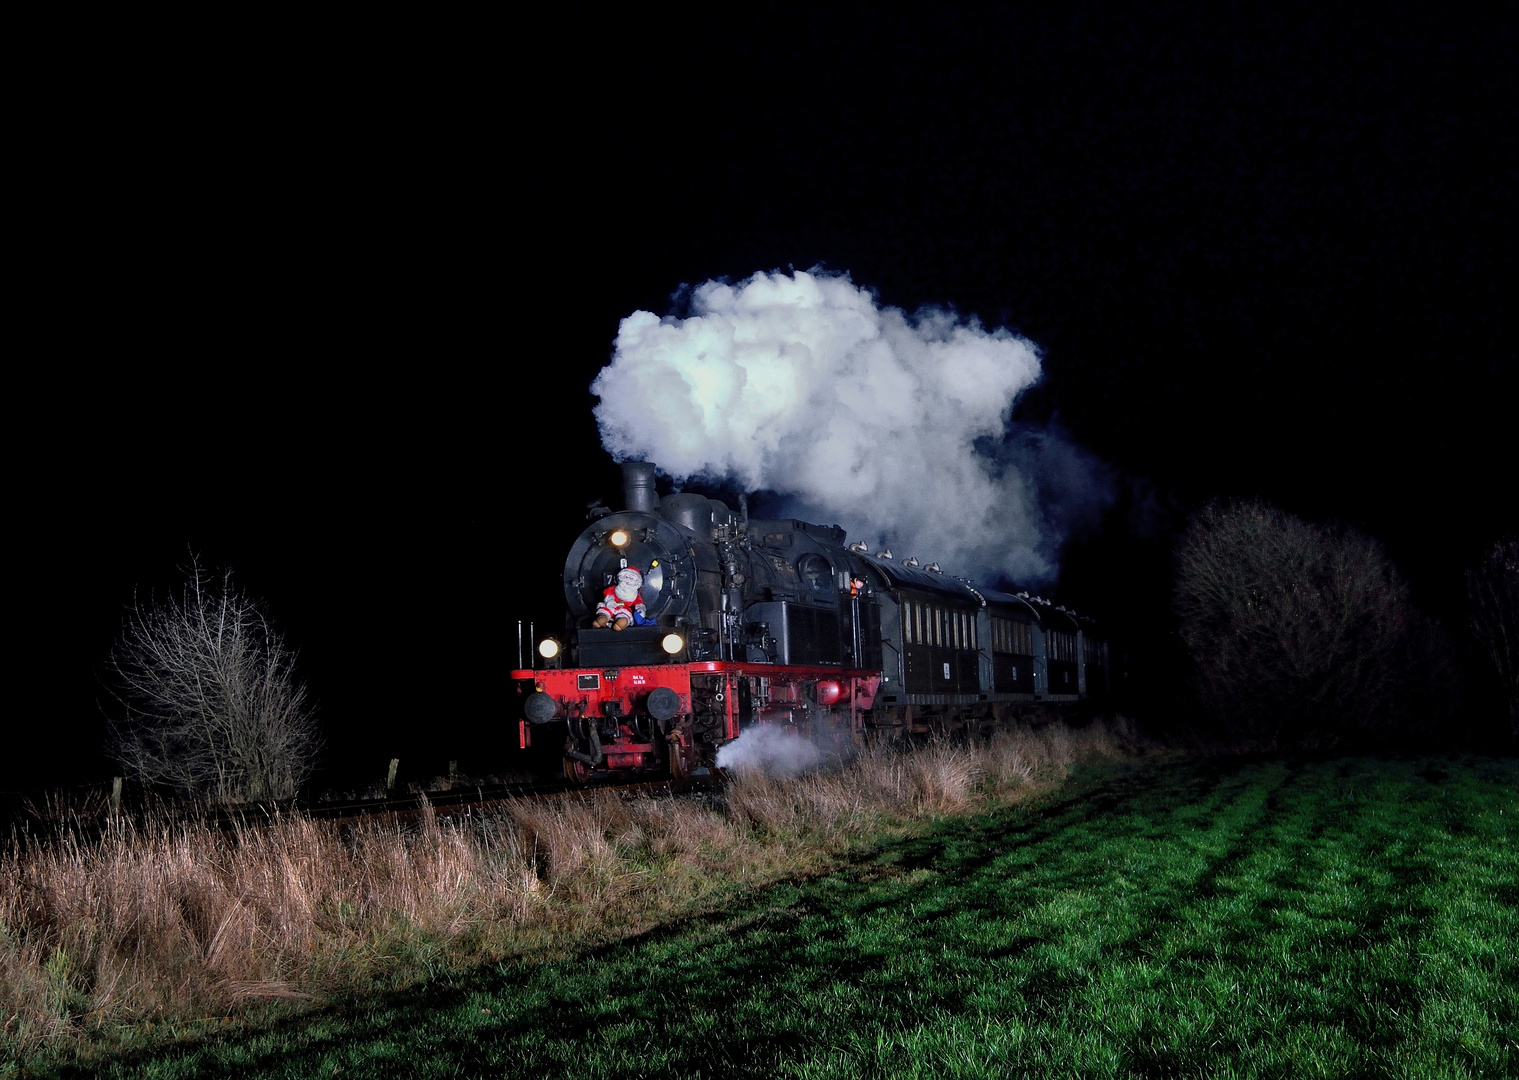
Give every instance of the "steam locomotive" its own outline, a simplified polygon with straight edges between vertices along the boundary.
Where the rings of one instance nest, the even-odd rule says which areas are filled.
[[[676,778],[717,767],[717,751],[754,724],[780,725],[802,734],[827,731],[894,736],[945,729],[984,732],[1027,713],[1102,701],[1109,689],[1109,646],[1091,621],[1035,596],[992,591],[919,562],[847,543],[844,529],[796,520],[751,520],[743,497],[737,514],[726,503],[688,492],[658,497],[653,463],[624,463],[624,511],[599,508],[569,552],[562,578],[568,611],[565,634],[537,641],[531,666],[514,671],[520,744],[525,749],[563,723],[565,776],[580,783],[601,775],[665,772]],[[608,618],[619,578],[640,581],[637,618]]]

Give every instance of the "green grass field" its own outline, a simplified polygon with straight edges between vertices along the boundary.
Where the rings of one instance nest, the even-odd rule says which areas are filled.
[[[941,824],[927,837],[887,845],[846,873],[771,889],[742,909],[689,922],[571,961],[446,976],[405,997],[360,1002],[223,1044],[205,1043],[102,1070],[104,1076],[437,1077],[473,1076],[932,1077],[1078,1076],[1443,1077],[1519,1076],[1519,762],[1446,758],[1412,762],[1358,758],[1327,761],[1186,762],[1085,774],[1044,805]]]

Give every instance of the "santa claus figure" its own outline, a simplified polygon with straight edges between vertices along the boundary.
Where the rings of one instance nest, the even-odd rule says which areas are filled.
[[[630,566],[621,569],[615,584],[606,588],[593,623],[595,627],[604,627],[610,624],[614,630],[621,631],[634,622],[643,626],[650,621],[645,618],[645,607],[639,591],[642,584],[642,575],[638,569]]]

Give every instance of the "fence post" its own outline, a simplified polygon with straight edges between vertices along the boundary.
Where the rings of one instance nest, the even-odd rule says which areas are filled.
[[[458,772],[458,761],[455,759],[450,759],[448,769],[448,777],[451,782],[457,780]]]
[[[399,762],[399,758],[391,758],[389,765],[386,786],[387,791],[394,790],[397,774]]]
[[[110,801],[110,808],[113,815],[119,813],[120,808],[123,778],[119,776],[113,777]]]

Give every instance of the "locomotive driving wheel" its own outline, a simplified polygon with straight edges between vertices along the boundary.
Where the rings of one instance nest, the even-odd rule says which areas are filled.
[[[569,781],[579,784],[585,784],[590,780],[592,771],[591,766],[585,762],[574,758],[565,757],[564,762],[564,775]]]

